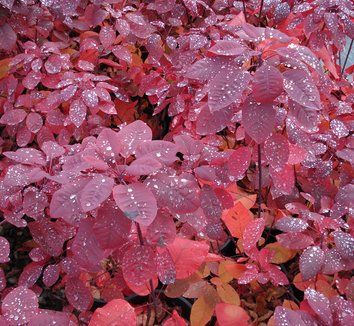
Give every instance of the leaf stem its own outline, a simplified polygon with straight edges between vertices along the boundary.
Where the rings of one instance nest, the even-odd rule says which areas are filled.
[[[258,218],[262,217],[261,216],[261,212],[262,196],[262,174],[261,155],[261,146],[259,143],[257,147],[258,153]]]
[[[350,43],[348,51],[341,71],[341,74],[343,74],[348,60],[349,56],[350,55],[353,44],[353,38]]]
[[[263,8],[264,0],[261,0],[260,8],[259,13],[259,26],[261,23],[261,19]]]
[[[243,11],[246,23],[247,23],[247,16],[246,5],[245,0],[242,0],[243,6]]]

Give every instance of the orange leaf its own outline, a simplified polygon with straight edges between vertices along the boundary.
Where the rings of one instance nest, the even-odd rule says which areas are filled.
[[[226,190],[230,193],[234,200],[235,204],[239,202],[243,204],[245,208],[249,209],[253,207],[256,201],[257,195],[255,194],[251,194],[244,191],[235,184],[231,184]]]
[[[217,291],[221,299],[224,303],[232,304],[238,306],[240,305],[240,299],[239,295],[236,291],[231,285],[227,284],[222,284],[217,286]]]
[[[5,58],[7,59],[0,60],[0,79],[1,79],[7,76],[8,72],[10,69],[9,65],[11,61],[11,58]]]
[[[185,321],[182,317],[180,317],[176,310],[174,310],[171,317],[164,322],[163,325],[164,326],[185,326],[187,325]]]
[[[219,271],[219,277],[224,281],[222,282],[227,283],[233,279],[237,279],[245,272],[246,268],[247,267],[243,264],[239,264],[229,261],[225,261],[220,264]],[[228,282],[224,280],[229,279]]]
[[[167,247],[175,264],[176,272],[176,278],[179,279],[187,278],[188,277],[198,270],[206,258],[209,250],[209,245],[203,242],[194,241],[187,239],[177,237],[174,242]]]
[[[276,264],[281,264],[286,262],[290,260],[295,256],[297,252],[294,250],[289,249],[284,247],[278,242],[274,242],[267,245],[264,247],[270,250],[274,253],[274,255],[271,260],[271,263]]]
[[[246,311],[242,308],[231,304],[224,303],[220,303],[216,305],[215,310],[218,323],[221,326],[247,326],[249,325],[248,321],[249,317]]]
[[[251,213],[242,203],[243,202],[237,202],[234,207],[226,211],[224,211],[222,218],[230,232],[233,237],[242,238],[244,230],[245,230],[249,223],[253,221],[253,217]]]
[[[207,294],[200,297],[195,301],[192,307],[191,312],[190,318],[191,326],[203,326],[207,324],[210,320],[213,314],[216,305],[220,300],[216,291],[213,287],[210,287]]]

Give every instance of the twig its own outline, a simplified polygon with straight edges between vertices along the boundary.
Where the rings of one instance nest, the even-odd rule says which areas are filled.
[[[258,218],[262,217],[261,216],[261,212],[262,196],[262,174],[261,155],[261,146],[259,143],[257,147],[258,151]]]
[[[350,43],[350,45],[345,59],[341,72],[341,74],[343,74],[348,60],[352,47],[353,43],[353,38]]]

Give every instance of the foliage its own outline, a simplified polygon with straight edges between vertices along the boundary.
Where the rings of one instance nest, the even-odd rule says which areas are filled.
[[[353,87],[348,78],[354,68],[338,61],[347,37],[354,39],[353,3],[348,0],[288,1],[168,0],[137,1],[133,0],[0,0],[0,111],[1,137],[0,212],[0,290],[1,296],[0,325],[180,325],[288,325],[354,325],[353,280],[350,273],[354,265],[354,192]],[[172,298],[191,306],[190,314],[176,304],[170,304]]]

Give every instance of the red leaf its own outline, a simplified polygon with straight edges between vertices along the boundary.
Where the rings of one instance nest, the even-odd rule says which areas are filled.
[[[266,140],[264,147],[264,152],[269,164],[275,169],[278,170],[282,169],[287,162],[289,157],[289,147],[288,140],[283,136],[279,134],[274,134]]]
[[[158,277],[162,284],[172,284],[175,282],[176,278],[176,268],[172,258],[171,255],[167,249],[158,249],[156,253],[155,259],[156,269]]]
[[[19,286],[6,295],[2,302],[2,314],[5,319],[10,323],[14,325],[22,325],[28,323],[34,315],[35,316],[38,312],[38,300],[36,294],[32,291],[23,286]]]
[[[243,243],[244,249],[246,253],[251,251],[256,245],[262,234],[265,226],[265,222],[264,218],[259,218],[250,222],[243,232]]]
[[[276,170],[271,166],[269,170],[271,176],[274,184],[274,187],[279,191],[284,194],[290,194],[292,191],[295,184],[294,170],[292,166],[287,164],[280,170]]]
[[[88,271],[97,272],[101,269],[100,264],[104,257],[104,251],[100,248],[94,235],[93,228],[93,221],[89,219],[85,219],[80,222],[78,233],[77,232],[76,236],[72,245],[72,252],[74,253],[74,257],[80,266]]]
[[[136,183],[128,185],[119,185],[113,188],[113,196],[118,206],[124,213],[127,217],[143,225],[147,226],[151,224],[155,218],[157,213],[157,206],[156,199],[151,191],[147,187],[140,183]]]
[[[132,60],[132,56],[129,50],[125,47],[121,45],[116,45],[118,46],[114,46],[112,50],[113,54],[120,60],[127,62],[129,64],[131,64]]]
[[[301,69],[293,69],[287,71],[283,73],[284,79],[284,87],[288,95],[292,100],[309,109],[320,110],[321,106],[320,97],[319,93],[312,78],[308,73]]]
[[[168,246],[168,250],[170,253],[175,264],[176,272],[176,279],[183,279],[188,277],[198,270],[198,269],[204,261],[209,251],[209,245],[205,243],[181,238],[176,238],[174,242]]]
[[[221,70],[211,81],[209,87],[209,91],[208,104],[211,112],[217,111],[222,109],[232,104],[239,104],[241,100],[243,93],[247,87],[250,81],[250,74],[247,72],[240,69],[230,67],[232,68]]]
[[[300,257],[299,264],[299,266],[302,277],[303,280],[307,280],[312,278],[316,276],[321,270],[324,263],[325,256],[324,253],[320,247],[316,246],[312,246],[304,250]]]
[[[253,95],[256,101],[263,103],[271,103],[275,99],[282,93],[283,89],[283,78],[281,73],[275,68],[264,63],[256,72],[254,76],[253,87]]]
[[[154,258],[155,256],[154,252],[150,246],[133,246],[126,251],[123,257],[121,266],[124,278],[128,285],[131,283],[134,286],[142,286],[155,276],[156,272],[156,267]]]
[[[187,326],[187,324],[183,318],[179,316],[179,315],[176,310],[174,310],[171,317],[165,321],[162,325],[163,326]]]
[[[215,307],[215,311],[218,323],[218,325],[223,326],[232,326],[236,325],[241,326],[248,326],[250,317],[244,309],[238,306],[232,304],[224,303],[218,303]]]
[[[135,326],[137,325],[137,320],[135,312],[133,307],[126,301],[122,299],[115,299],[106,304],[103,308],[97,308],[94,313],[89,323],[89,326],[110,326],[114,325]]]
[[[117,206],[113,200],[108,200],[100,207],[97,213],[97,218],[93,227],[93,231],[96,238],[97,238],[98,242],[102,249],[106,249],[115,248],[120,246],[124,244],[128,239],[130,232],[131,226],[131,222]]]
[[[93,303],[93,299],[89,289],[79,278],[69,278],[66,283],[65,288],[65,294],[68,301],[70,305],[71,305],[76,309],[80,311],[86,311],[90,309]]]
[[[276,120],[275,121],[276,112],[271,103],[258,104],[251,100],[247,100],[243,106],[242,113],[242,122],[244,127],[247,134],[252,138],[259,144],[264,142],[270,135],[272,133],[275,126]]]
[[[71,317],[72,315],[70,313],[50,310],[40,309],[38,314],[32,318],[31,319],[28,325],[29,326],[38,326],[59,325],[65,325],[72,326],[76,325],[75,318],[76,317]]]
[[[22,81],[23,86],[28,89],[31,90],[33,90],[38,84],[41,80],[42,78],[42,76],[41,72],[31,71],[25,76],[25,77]]]

